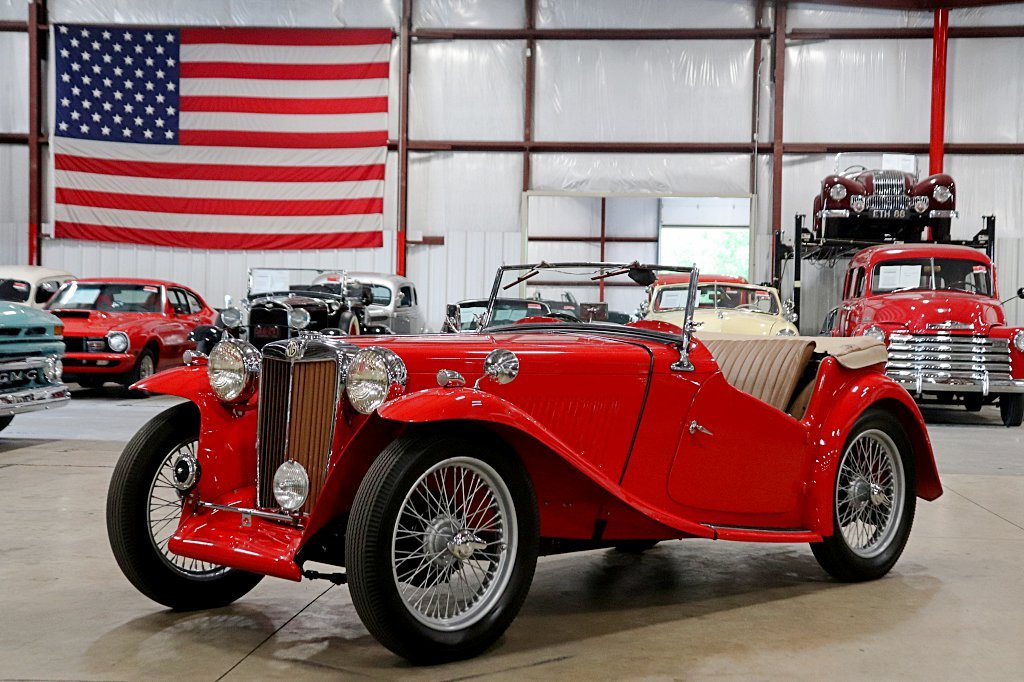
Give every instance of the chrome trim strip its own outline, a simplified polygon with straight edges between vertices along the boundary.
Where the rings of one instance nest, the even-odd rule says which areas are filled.
[[[933,210],[929,212],[929,218],[959,218],[959,213],[955,210]]]
[[[7,393],[0,393],[0,416],[8,416],[30,412],[50,409],[61,406],[70,400],[70,393],[65,383],[60,385],[35,388]]]
[[[47,359],[54,356],[41,356],[6,362],[0,362],[0,371],[11,371],[29,369],[36,369],[45,367]]]
[[[197,501],[197,506],[203,508],[219,511],[233,512],[243,515],[249,515],[270,520],[286,523],[301,528],[302,526],[301,519],[283,512],[272,512],[251,508],[227,506],[204,501]]]
[[[850,215],[850,211],[845,209],[824,209],[818,212],[818,218],[848,218]]]

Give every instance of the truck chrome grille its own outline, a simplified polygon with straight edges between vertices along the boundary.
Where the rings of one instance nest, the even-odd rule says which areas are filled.
[[[307,512],[311,510],[323,486],[333,437],[339,386],[337,361],[331,360],[293,362],[265,357],[262,364],[258,410],[257,443],[257,505],[263,508],[278,507],[272,491],[274,473],[286,459],[293,459],[304,467],[310,479],[310,492],[301,511]]]
[[[925,382],[962,383],[986,383],[990,381],[1007,381],[1011,380],[1009,345],[1007,340],[973,336],[891,334],[888,348],[889,358],[886,369],[888,376],[904,380],[922,378]]]

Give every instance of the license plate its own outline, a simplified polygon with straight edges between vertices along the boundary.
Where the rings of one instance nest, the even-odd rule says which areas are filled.
[[[254,336],[259,339],[275,339],[279,337],[278,327],[271,325],[257,325],[254,330]]]
[[[888,219],[895,218],[905,218],[907,214],[906,210],[898,209],[871,209],[871,217],[874,218]]]

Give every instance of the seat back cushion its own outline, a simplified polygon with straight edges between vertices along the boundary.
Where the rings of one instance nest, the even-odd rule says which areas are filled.
[[[751,337],[747,339],[701,339],[717,362],[727,381],[734,387],[784,412],[789,406],[798,382],[814,350],[814,341],[806,338],[769,337],[765,338]]]

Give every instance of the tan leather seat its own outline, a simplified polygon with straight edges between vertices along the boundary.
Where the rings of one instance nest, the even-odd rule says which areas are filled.
[[[701,335],[701,340],[716,360],[727,381],[734,387],[782,411],[786,411],[790,404],[794,391],[815,347],[814,339],[795,337],[750,337],[742,339],[719,339],[705,338]]]

